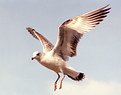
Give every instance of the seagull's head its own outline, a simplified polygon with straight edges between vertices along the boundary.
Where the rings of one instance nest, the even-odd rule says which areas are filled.
[[[31,57],[32,61],[34,59],[39,60],[41,56],[41,53],[37,51],[35,53],[34,51],[32,58]]]

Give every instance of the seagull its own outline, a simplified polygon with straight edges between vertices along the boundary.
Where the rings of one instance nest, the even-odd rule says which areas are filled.
[[[28,31],[32,36],[40,41],[43,47],[43,52],[39,52],[37,51],[33,53],[32,60],[35,59],[41,64],[51,70],[55,72],[58,76],[55,82],[54,83],[54,91],[56,91],[57,87],[57,83],[60,78],[60,74],[62,74],[63,75],[60,81],[60,85],[59,89],[63,88],[62,87],[62,81],[64,80],[65,76],[67,76],[72,79],[76,81],[79,81],[84,79],[85,77],[84,73],[76,71],[75,69],[70,66],[69,65],[67,62],[69,58],[69,57],[73,57],[77,55],[76,48],[77,50],[77,45],[79,41],[85,33],[95,28],[107,15],[110,11],[108,11],[112,8],[108,6],[110,5],[109,4],[105,6],[89,12],[75,17],[64,22],[59,28],[59,30],[57,38],[56,44],[54,45],[49,41],[44,36],[39,33],[34,29],[30,27],[26,28]]]

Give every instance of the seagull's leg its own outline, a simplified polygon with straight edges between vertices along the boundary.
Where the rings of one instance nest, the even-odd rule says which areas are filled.
[[[54,85],[54,91],[56,91],[57,87],[57,83],[60,77],[60,76],[57,72],[58,77],[55,82]]]
[[[65,77],[65,73],[64,75],[60,82],[60,88],[59,89],[63,88],[62,87],[62,83]]]

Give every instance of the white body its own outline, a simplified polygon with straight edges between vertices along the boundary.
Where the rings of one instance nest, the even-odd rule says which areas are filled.
[[[57,73],[62,73],[66,75],[73,76],[71,77],[76,78],[77,77],[79,73],[77,72],[65,62],[62,58],[57,55],[53,55],[53,52],[51,51],[49,52],[45,54],[44,53],[40,55],[42,56],[37,56],[35,55],[39,52],[35,52],[33,55],[33,59],[34,58],[41,64],[49,69],[50,69]]]
[[[54,55],[54,57],[51,52],[50,52],[46,53],[46,54],[41,56],[42,58],[41,59],[43,60],[37,61],[43,65],[43,66],[47,67],[47,68],[52,70],[56,72],[56,73],[60,73],[58,72],[63,73],[62,71],[65,69],[63,68],[67,66],[66,65],[65,61],[63,61],[63,59],[59,57]]]

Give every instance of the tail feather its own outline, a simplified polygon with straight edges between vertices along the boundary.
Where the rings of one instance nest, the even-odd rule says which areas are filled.
[[[76,77],[75,77],[68,75],[67,76],[72,79],[76,81],[79,81],[85,78],[83,77],[85,76],[84,73],[78,73],[80,74]]]
[[[76,72],[73,68],[69,67],[70,68],[66,68],[66,70],[65,74],[70,78],[76,81],[80,81],[80,80],[84,79],[85,76],[84,73],[78,72]]]

